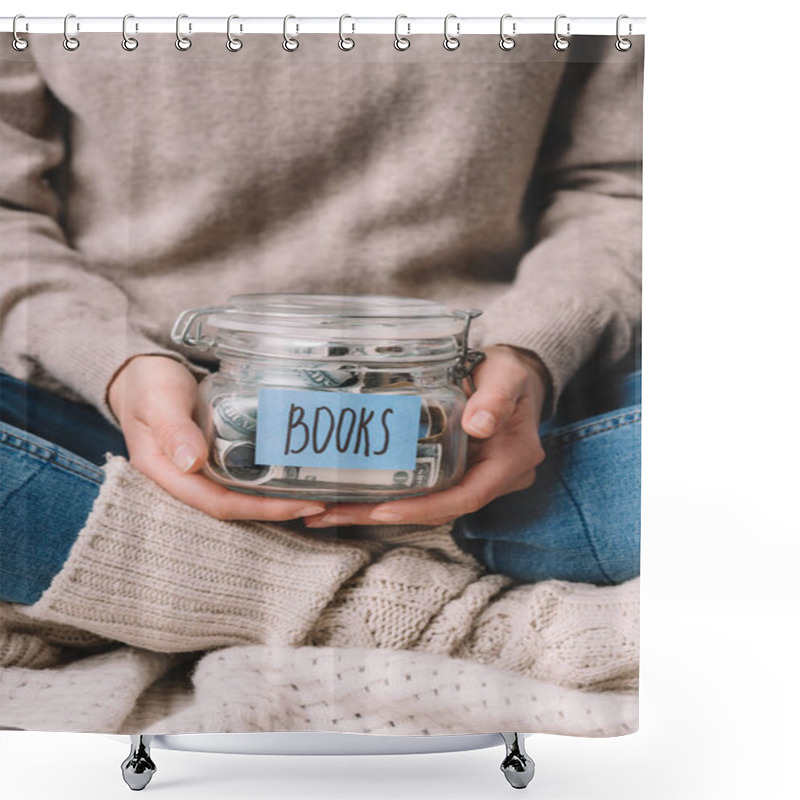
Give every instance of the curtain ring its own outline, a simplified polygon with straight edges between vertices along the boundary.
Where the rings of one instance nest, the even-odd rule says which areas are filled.
[[[299,39],[289,36],[288,31],[288,21],[291,19],[296,19],[296,17],[292,15],[288,15],[284,17],[283,28],[283,34],[284,40],[282,44],[284,50],[288,52],[292,52],[298,49],[300,43]],[[299,26],[297,26],[297,30],[299,31]]]
[[[341,50],[345,51],[349,51],[353,49],[355,45],[354,39],[349,37],[345,37],[343,33],[343,24],[345,19],[353,19],[349,14],[343,14],[339,20],[339,40],[338,45]],[[352,32],[355,32],[355,24],[352,22]]]
[[[228,17],[227,26],[227,38],[226,47],[231,52],[237,52],[243,48],[243,40],[233,37],[231,31],[231,21],[240,18],[236,15],[232,15]]]
[[[632,43],[630,39],[622,38],[620,31],[620,24],[623,19],[629,19],[628,15],[621,15],[617,18],[616,27],[616,34],[617,40],[615,44],[616,49],[621,52],[625,52],[631,49]],[[628,24],[628,35],[631,35],[632,31],[632,26],[630,22]]]
[[[516,33],[516,23],[512,23],[512,35],[505,34],[504,25],[506,19],[512,18],[513,15],[509,14],[503,14],[500,19],[500,38],[499,45],[502,50],[508,51],[514,48],[516,43],[515,39],[513,37]]]
[[[139,43],[137,39],[128,35],[127,32],[127,23],[128,19],[135,18],[133,14],[127,14],[123,17],[122,26],[122,40],[121,45],[123,49],[129,52],[136,50]]]
[[[64,17],[64,37],[63,46],[67,51],[76,51],[80,45],[79,40],[75,37],[69,35],[68,30],[68,23],[71,18],[75,18],[77,15],[69,13]]]
[[[399,51],[404,51],[408,49],[411,43],[409,38],[399,36],[399,21],[402,19],[407,19],[407,15],[401,14],[396,16],[395,21],[395,27],[394,32],[395,36],[394,47]],[[408,33],[410,36],[410,23],[407,23]]]
[[[448,31],[448,24],[450,19],[457,19],[457,14],[447,14],[444,20],[444,38],[443,45],[446,50],[451,51],[457,50],[460,45],[460,41],[457,37],[460,32],[460,23],[457,21],[456,30],[456,36],[450,35]]]
[[[560,20],[568,18],[565,14],[560,14],[555,17],[554,28],[554,48],[559,51],[563,51],[567,49],[570,43],[569,40],[560,34],[558,29]],[[567,21],[567,36],[571,35],[571,24]]]
[[[175,45],[178,50],[185,51],[189,49],[192,45],[192,41],[181,33],[180,26],[181,19],[188,18],[188,14],[179,14],[176,19],[176,40]],[[191,23],[189,29],[191,32]]]
[[[12,26],[12,31],[13,35],[12,46],[15,50],[20,52],[25,50],[29,45],[29,41],[20,37],[17,31],[17,21],[26,17],[21,14],[14,15]]]

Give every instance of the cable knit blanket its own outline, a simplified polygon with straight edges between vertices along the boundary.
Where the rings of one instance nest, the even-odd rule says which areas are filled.
[[[307,534],[268,524],[221,522],[184,507],[119,459],[110,460],[99,498],[65,565],[43,597],[33,607],[0,603],[0,723],[5,728],[106,733],[202,733],[280,731],[333,731],[404,735],[464,734],[513,730],[591,736],[621,735],[637,730],[638,622],[639,580],[610,588],[554,581],[517,585],[505,576],[491,575],[453,543],[448,527],[361,529],[347,540]]]

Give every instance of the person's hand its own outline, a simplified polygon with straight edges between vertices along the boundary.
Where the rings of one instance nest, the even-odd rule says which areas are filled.
[[[539,437],[538,428],[548,388],[549,376],[544,366],[533,356],[503,345],[485,347],[486,358],[473,372],[476,390],[468,402],[463,415],[462,426],[473,439],[470,443],[469,468],[458,486],[424,496],[376,504],[349,503],[332,506],[323,514],[305,519],[308,528],[322,528],[334,525],[418,524],[438,525],[475,511],[502,495],[527,488],[534,483],[537,466],[544,460],[544,452]]]
[[[325,503],[287,499],[263,498],[230,490],[198,472],[209,456],[203,433],[192,419],[197,397],[197,384],[191,373],[173,358],[157,356],[138,356],[129,361],[115,377],[109,389],[109,405],[120,423],[127,445],[132,466],[152,479],[176,498],[219,519],[237,519],[282,521],[320,513],[326,509]]]

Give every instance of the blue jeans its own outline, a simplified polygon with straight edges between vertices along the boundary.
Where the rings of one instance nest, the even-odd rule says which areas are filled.
[[[83,527],[104,477],[101,467],[106,452],[127,456],[123,435],[92,407],[72,402],[24,383],[0,370],[0,591],[0,600],[30,605],[40,598],[64,563],[78,534]]]
[[[547,457],[532,488],[499,498],[477,513],[457,520],[453,535],[458,545],[494,570],[527,582],[552,578],[601,584],[619,583],[638,574],[639,548],[640,370],[624,368],[609,381],[596,382],[591,376],[578,377],[564,395],[558,413],[544,424],[541,431]],[[31,605],[41,597],[65,562],[100,490],[105,452],[127,456],[123,435],[94,409],[32,387],[0,371],[0,557],[0,600]]]
[[[558,579],[612,586],[638,576],[640,553],[641,369],[639,354],[631,353],[609,375],[583,371],[571,382],[563,394],[557,413],[539,428],[546,458],[538,469],[535,484],[528,489],[500,497],[477,512],[456,521],[453,536],[460,547],[480,560],[490,571],[503,573],[525,582]]]

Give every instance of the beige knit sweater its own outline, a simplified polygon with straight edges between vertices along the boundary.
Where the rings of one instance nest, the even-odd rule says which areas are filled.
[[[190,51],[177,52],[172,34],[150,35],[135,52],[122,51],[117,34],[92,34],[76,52],[65,52],[59,36],[30,36],[31,46],[18,54],[5,33],[0,40],[0,265],[2,272],[2,367],[20,376],[102,407],[108,382],[127,357],[142,353],[173,353],[168,330],[182,308],[213,305],[237,292],[306,291],[408,295],[442,300],[452,308],[483,308],[476,342],[513,344],[536,352],[552,374],[556,396],[581,365],[591,360],[607,364],[619,359],[631,346],[640,312],[640,191],[642,45],[620,54],[609,37],[575,37],[565,54],[554,51],[551,36],[521,36],[510,53],[499,50],[496,36],[472,36],[455,53],[443,50],[440,36],[417,36],[408,52],[396,52],[387,36],[363,36],[350,54],[336,48],[337,36],[309,35],[296,53],[285,53],[277,35],[252,36],[240,53],[228,53],[217,35],[195,34]]]
[[[0,604],[0,680],[3,727],[119,733],[240,732],[263,730],[333,730],[416,735],[514,730],[611,736],[635,730],[638,663],[638,580],[607,588],[553,581],[518,586],[505,576],[490,574],[454,544],[448,527],[353,528],[325,536],[265,523],[221,522],[182,504],[120,459],[110,459],[97,501],[64,566],[42,598],[32,606]]]

